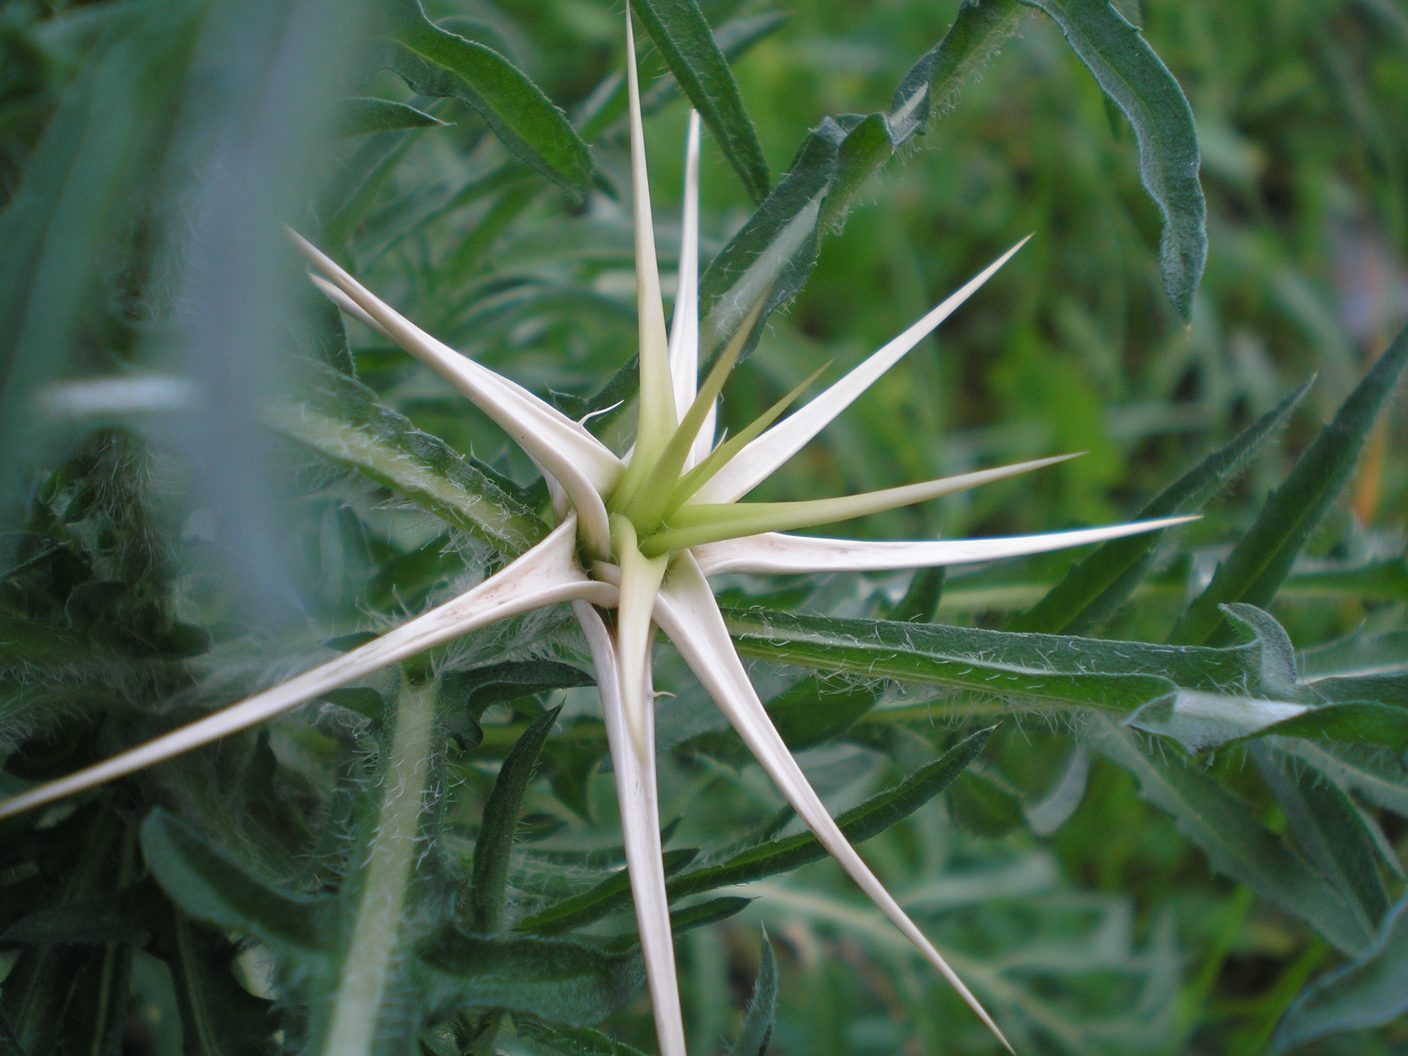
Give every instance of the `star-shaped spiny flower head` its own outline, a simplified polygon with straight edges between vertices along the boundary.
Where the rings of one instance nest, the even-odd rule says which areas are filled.
[[[557,526],[542,542],[477,587],[323,665],[94,766],[0,802],[1,819],[131,773],[272,718],[330,691],[488,624],[557,603],[570,602],[586,638],[597,675],[617,787],[630,879],[661,1051],[666,1056],[684,1056],[684,1033],[673,958],[656,793],[651,645],[656,628],[665,633],[798,814],[847,873],[947,980],[1005,1045],[1006,1040],[985,1010],[851,847],[777,733],[733,647],[707,578],[727,571],[779,574],[933,567],[1055,550],[1166,527],[1187,517],[1020,537],[948,541],[863,542],[787,533],[915,503],[1053,464],[1060,456],[846,497],[797,502],[751,503],[744,499],[990,278],[1022,246],[1020,242],[930,312],[789,417],[782,416],[817,376],[808,379],[748,426],[717,445],[714,438],[716,400],[761,313],[761,301],[747,314],[705,378],[699,381],[698,264],[698,115],[690,116],[680,268],[672,321],[667,334],[655,249],[632,32],[627,14],[629,112],[639,334],[639,410],[635,445],[622,459],[583,427],[514,382],[468,359],[418,328],[299,235],[292,239],[316,270],[312,279],[344,310],[432,367],[494,421],[531,457],[549,482]]]

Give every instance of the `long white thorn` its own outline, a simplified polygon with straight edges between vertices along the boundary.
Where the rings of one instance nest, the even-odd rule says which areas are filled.
[[[467,397],[563,486],[578,514],[583,538],[597,556],[609,554],[609,527],[601,494],[614,487],[624,470],[621,461],[583,427],[519,385],[477,363],[429,335],[366,288],[338,264],[297,233],[289,231],[295,246],[324,276],[396,343],[441,375]]]
[[[738,657],[706,580],[687,553],[677,558],[656,604],[656,619],[776,785],[818,839],[854,881],[939,972],[1010,1052],[1012,1047],[982,1005],[864,863],[830,815],[771,722]]]
[[[948,566],[1035,554],[1086,545],[1170,527],[1198,519],[1192,516],[1180,516],[1111,526],[1008,537],[948,540],[895,541],[862,541],[769,533],[696,546],[690,550],[705,576],[729,573],[783,574],[881,571]]]
[[[628,4],[626,13],[629,116],[640,366],[639,414],[636,447],[648,460],[653,459],[678,422],[670,373],[669,353],[654,237],[632,18]]]
[[[575,557],[575,520],[570,518],[542,542],[487,581],[362,646],[269,689],[64,778],[33,788],[0,804],[0,819],[18,814],[140,770],[271,719],[325,693],[498,620],[560,602],[584,599],[605,606],[615,605],[616,588],[586,578]]]
[[[698,273],[699,269],[699,228],[698,213],[700,134],[701,125],[699,113],[691,109],[686,144],[680,252],[676,296],[669,337],[669,360],[677,410],[681,413],[693,403],[697,389],[699,365]],[[692,467],[712,446],[716,413],[712,407],[694,443],[685,468]]]
[[[337,286],[315,273],[309,273],[309,278],[318,289],[331,300],[341,311],[389,340],[396,340],[378,321],[366,312]]]
[[[701,489],[696,501],[703,503],[733,502],[745,495],[780,467],[969,298],[1026,243],[1030,236],[1020,241],[953,294],[817,397],[747,445]]]
[[[647,708],[644,733],[652,749],[643,757],[636,751],[619,690],[620,678],[615,642],[595,609],[587,602],[574,602],[573,608],[586,637],[597,673],[622,822],[627,863],[661,1056],[686,1056],[683,1020],[676,973],[662,854],[655,769],[653,711]]]

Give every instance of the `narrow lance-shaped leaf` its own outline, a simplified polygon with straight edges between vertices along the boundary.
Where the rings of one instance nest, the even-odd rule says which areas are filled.
[[[599,1023],[634,998],[640,983],[639,960],[632,954],[611,953],[580,942],[524,936],[477,936],[450,929],[418,947],[419,975],[427,1005],[444,1009],[501,1009],[514,1013],[528,1013],[569,1027]]]
[[[1269,742],[1276,751],[1312,768],[1338,787],[1357,794],[1369,802],[1408,819],[1408,772],[1399,753],[1364,745],[1347,745],[1274,737]]]
[[[1256,519],[1173,630],[1175,642],[1203,642],[1227,637],[1218,606],[1237,601],[1264,606],[1274,595],[1290,571],[1295,558],[1347,482],[1371,428],[1396,387],[1408,361],[1408,329],[1403,330],[1374,365],[1297,462],[1281,487],[1270,496]]]
[[[669,852],[667,888],[672,899],[680,899],[790,871],[826,857],[828,851],[812,832],[803,832],[782,837],[772,836],[734,848],[719,860],[687,868],[694,851]],[[915,812],[948,787],[981,752],[992,730],[986,729],[969,735],[938,758],[835,819],[845,838],[857,844],[874,837]],[[597,920],[623,905],[627,896],[618,884],[603,883],[588,896],[571,898],[550,906],[519,923],[520,929],[543,934],[553,934]]]
[[[553,708],[543,713],[528,727],[505,759],[486,805],[473,856],[469,918],[473,931],[494,932],[502,928],[509,862],[523,798],[542,748],[561,709]]]
[[[633,0],[632,6],[670,70],[719,143],[753,200],[761,201],[770,189],[766,160],[732,74],[695,0]]]
[[[1334,885],[1366,933],[1376,931],[1390,904],[1378,868],[1379,853],[1374,837],[1361,813],[1344,791],[1288,759],[1278,758],[1265,741],[1251,746],[1250,755],[1284,813],[1299,848],[1326,879]]]
[[[513,154],[577,196],[584,196],[594,173],[590,153],[565,116],[524,73],[493,49],[445,30],[427,20],[418,0],[395,0],[391,37],[395,44],[391,61],[394,70],[416,90],[424,95],[457,97],[472,106]]]
[[[949,787],[981,753],[993,731],[989,728],[968,735],[938,758],[854,808],[839,815],[835,822],[851,843],[861,843],[900,822]],[[794,869],[825,857],[828,851],[812,832],[773,838],[737,849],[720,861],[688,868],[668,882],[672,897],[685,897],[729,885],[745,883]]]
[[[1273,1041],[1272,1051],[1278,1054],[1297,1050],[1315,1040],[1347,1031],[1368,1029],[1390,1023],[1408,1011],[1408,898],[1400,901],[1386,917],[1373,942],[1353,961],[1313,982],[1292,1005],[1278,1026]]]
[[[184,822],[159,809],[150,814],[141,827],[141,843],[148,868],[166,892],[190,915],[211,923],[257,936],[263,943],[308,965],[317,964],[332,954],[325,946],[331,901],[328,897],[310,898],[275,890],[241,866],[234,858]]]
[[[1149,568],[1159,541],[1157,536],[1110,541],[1087,554],[1034,606],[1008,623],[1008,630],[1053,633],[1079,633],[1105,619],[1132,593]],[[1218,449],[1164,489],[1139,512],[1137,520],[1159,517],[1186,510],[1197,510],[1244,465],[1269,437],[1275,433],[1312,384],[1307,381],[1228,444]]]
[[[1191,109],[1176,79],[1140,34],[1108,0],[1021,0],[1052,18],[1060,27],[1072,49],[1090,71],[1106,96],[1123,112],[1133,128],[1139,149],[1141,180],[1165,219],[1159,255],[1166,292],[1175,309],[1186,321],[1191,315],[1193,298],[1200,281],[1207,254],[1206,205],[1199,181],[1200,153]]]
[[[1139,784],[1141,795],[1172,816],[1182,833],[1202,848],[1214,869],[1235,878],[1284,911],[1307,921],[1331,942],[1348,953],[1362,950],[1370,937],[1347,906],[1342,896],[1303,860],[1265,828],[1247,806],[1183,758],[1165,755],[1160,763],[1138,744],[1133,734],[1117,725],[1109,716],[1092,715],[1087,730],[1092,749],[1131,773]]]
[[[517,557],[543,537],[548,530],[520,495],[509,493],[501,484],[439,439],[415,428],[409,420],[379,401],[371,389],[331,369],[308,369],[299,378],[300,400],[275,402],[266,413],[275,427],[312,450],[367,477],[489,545],[503,557]]]
[[[183,1056],[261,1056],[268,1052],[269,1039],[278,1029],[273,1003],[251,995],[238,978],[236,961],[241,949],[214,928],[202,927],[173,908],[169,914],[171,922],[166,941],[157,949],[180,984],[174,990],[181,1017]]]
[[[424,111],[403,102],[378,98],[359,97],[347,100],[344,106],[340,122],[340,132],[346,136],[355,136],[381,132],[440,126],[445,127],[448,123]]]
[[[774,1026],[778,981],[776,964],[770,943],[765,932],[762,938],[762,950],[758,974],[746,1014],[738,1036],[730,1050],[730,1056],[766,1056],[768,1051]]]

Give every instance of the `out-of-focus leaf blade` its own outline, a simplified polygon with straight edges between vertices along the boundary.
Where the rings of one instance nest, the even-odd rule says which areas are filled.
[[[770,183],[766,160],[730,69],[704,17],[694,0],[634,0],[632,7],[675,78],[714,135],[729,162],[738,173],[752,199],[760,201],[767,195]]]
[[[280,951],[308,960],[318,960],[330,955],[325,946],[329,935],[326,900],[297,897],[276,891],[254,876],[223,850],[217,848],[184,822],[159,809],[152,812],[142,824],[140,836],[147,867],[168,895],[192,916],[226,928],[249,932]]]
[[[1378,872],[1379,853],[1375,838],[1362,815],[1343,791],[1294,763],[1277,759],[1264,743],[1253,747],[1251,755],[1285,815],[1298,846],[1320,873],[1336,887],[1366,932],[1375,932],[1389,906],[1389,898]]]
[[[1218,606],[1233,601],[1265,606],[1290,571],[1293,561],[1321,519],[1346,484],[1372,426],[1394,390],[1408,360],[1408,329],[1397,337],[1299,459],[1283,484],[1270,496],[1250,529],[1244,534],[1201,595],[1195,599],[1174,630],[1174,639],[1181,642],[1207,642],[1227,635]]]
[[[1159,254],[1166,292],[1174,307],[1186,321],[1191,315],[1193,297],[1200,281],[1207,254],[1206,205],[1199,181],[1199,147],[1191,109],[1176,79],[1130,22],[1107,0],[1021,0],[1056,20],[1072,49],[1091,72],[1108,99],[1118,106],[1133,127],[1140,155],[1140,174],[1145,187],[1165,218]]]
[[[84,305],[105,249],[129,220],[129,199],[163,125],[152,116],[170,113],[177,79],[157,75],[165,66],[184,64],[198,24],[194,7],[174,4],[148,8],[146,18],[122,17],[109,22],[84,60],[78,77],[64,90],[60,103],[0,215],[0,315],[5,320],[0,345],[0,484],[6,487],[19,478],[9,476],[42,451],[29,398],[36,388],[65,368],[85,318]]]
[[[366,135],[371,133],[448,125],[445,121],[408,104],[393,100],[365,97],[350,98],[344,105],[340,126],[342,134],[348,136]]]
[[[762,949],[758,974],[746,1014],[738,1035],[730,1051],[730,1056],[766,1056],[774,1028],[778,982],[776,963],[770,943],[765,933],[762,938]]]
[[[269,1039],[277,1027],[271,1003],[251,995],[237,979],[234,961],[239,949],[217,934],[204,933],[188,919],[173,915],[171,931],[163,955],[174,978],[181,982],[174,990],[182,1021],[182,1052],[188,1056],[260,1056],[268,1051]]]
[[[1271,1051],[1279,1054],[1299,1049],[1310,1042],[1346,1031],[1381,1026],[1408,1012],[1408,898],[1399,902],[1387,916],[1373,942],[1356,959],[1313,982],[1289,1009],[1277,1028]]]
[[[439,28],[426,18],[418,0],[397,0],[391,35],[395,45],[391,61],[393,69],[415,90],[426,95],[458,98],[474,108],[512,153],[578,197],[585,195],[594,172],[590,152],[562,113],[525,74],[499,53],[486,46]]]
[[[1408,769],[1399,753],[1364,745],[1330,743],[1275,737],[1266,742],[1277,751],[1313,768],[1338,787],[1356,793],[1377,806],[1408,819]]]
[[[642,1051],[590,1028],[568,1028],[554,1027],[531,1017],[523,1016],[514,1018],[520,1035],[546,1046],[557,1052],[574,1056],[647,1056]]]
[[[1009,623],[1008,630],[1054,633],[1079,633],[1110,616],[1138,585],[1151,564],[1161,536],[1150,534],[1106,542],[1084,555],[1038,604]],[[1309,381],[1261,417],[1225,447],[1220,448],[1158,494],[1134,519],[1150,519],[1197,510],[1224,485],[1271,435],[1275,433],[1309,388]]]

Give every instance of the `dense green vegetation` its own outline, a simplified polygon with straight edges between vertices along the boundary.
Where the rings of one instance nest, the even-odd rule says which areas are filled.
[[[1028,233],[1036,236],[985,288],[758,493],[769,500],[861,491],[1073,450],[1086,456],[1030,477],[858,521],[832,533],[877,539],[1007,535],[1196,512],[1197,523],[1088,550],[938,572],[719,581],[729,628],[776,723],[847,833],[1024,1053],[1393,1053],[1408,1045],[1408,657],[1405,418],[1393,394],[1408,357],[1408,12],[1399,0],[819,2],[636,0],[659,250],[671,292],[688,103],[703,112],[703,344],[717,352],[750,289],[771,289],[762,337],[729,382],[720,413],[737,430],[826,362],[834,379]],[[385,0],[107,0],[91,4],[10,0],[0,23],[0,798],[74,770],[283,679],[441,602],[521,553],[547,531],[548,493],[528,459],[445,383],[312,289],[280,226],[292,224],[431,334],[556,403],[622,452],[632,439],[636,338],[621,5],[599,1]],[[655,1049],[600,708],[583,639],[561,607],[492,627],[203,750],[0,825],[0,1053],[630,1053]],[[656,650],[660,807],[690,1051],[840,1054],[999,1052],[998,1044],[808,836],[672,649]],[[399,787],[425,786],[403,847],[383,839]],[[394,902],[363,899],[396,854],[415,862]]]

